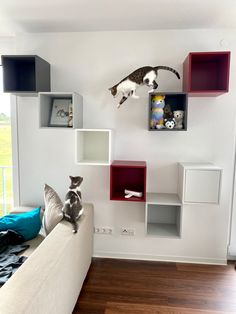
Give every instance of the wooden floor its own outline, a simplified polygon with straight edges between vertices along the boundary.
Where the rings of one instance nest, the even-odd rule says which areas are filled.
[[[236,273],[233,262],[227,266],[217,266],[174,263],[152,262],[141,261],[106,259],[101,259],[95,258],[93,261],[79,298],[74,310],[73,314],[155,314],[159,313],[168,314],[207,314],[236,313]]]

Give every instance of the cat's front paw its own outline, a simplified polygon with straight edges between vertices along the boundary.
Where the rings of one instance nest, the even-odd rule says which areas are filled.
[[[139,99],[141,97],[137,95],[132,95],[131,97],[135,99]]]
[[[147,92],[149,93],[153,93],[154,91],[154,89],[152,89]]]

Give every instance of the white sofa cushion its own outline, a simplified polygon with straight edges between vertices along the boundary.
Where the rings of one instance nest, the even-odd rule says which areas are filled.
[[[45,184],[44,188],[44,192],[45,210],[43,220],[44,227],[46,234],[49,234],[54,228],[63,218],[63,211],[62,213],[63,204],[60,198],[56,192],[53,188],[46,184]]]

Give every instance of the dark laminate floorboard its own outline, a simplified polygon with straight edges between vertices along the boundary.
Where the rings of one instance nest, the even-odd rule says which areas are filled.
[[[218,314],[225,313],[236,313],[236,273],[233,262],[226,266],[221,266],[201,265],[177,263],[153,262],[127,260],[107,259],[102,259],[94,258],[79,298],[75,307],[73,314],[154,314],[162,313],[167,314],[203,314],[214,313]]]

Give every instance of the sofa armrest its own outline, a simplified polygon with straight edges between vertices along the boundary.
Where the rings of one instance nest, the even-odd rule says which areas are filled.
[[[90,265],[93,251],[93,205],[89,204],[84,204],[84,214],[79,224],[78,232],[74,234],[70,223],[63,221],[59,223],[25,262],[0,290],[0,314],[71,314],[76,302],[84,280]]]

